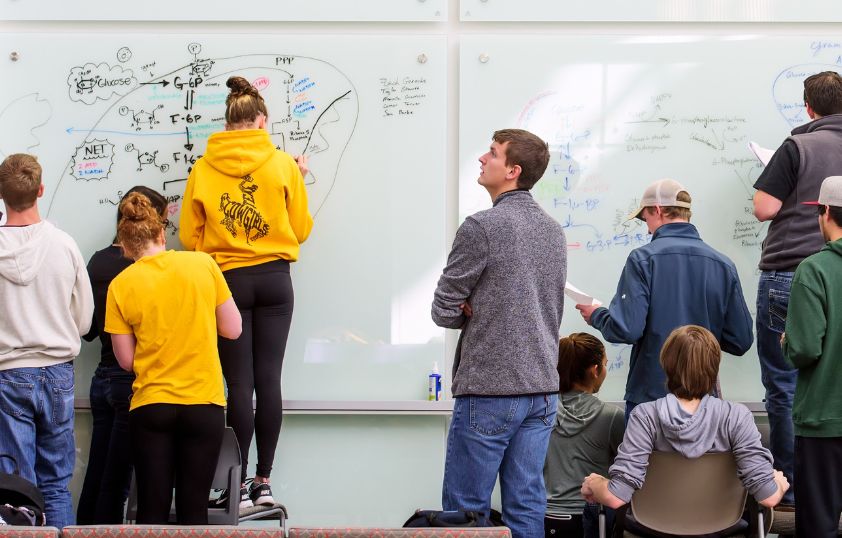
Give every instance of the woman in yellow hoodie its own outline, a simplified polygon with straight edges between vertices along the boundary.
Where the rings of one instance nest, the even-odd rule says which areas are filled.
[[[181,214],[179,236],[185,248],[209,253],[220,267],[242,315],[243,329],[241,337],[234,341],[219,339],[219,353],[228,390],[227,423],[235,430],[242,456],[241,509],[256,504],[273,504],[269,479],[282,421],[281,377],[282,363],[291,321],[294,301],[289,264],[297,260],[300,244],[306,240],[313,225],[303,178],[297,162],[288,154],[276,148],[266,130],[268,111],[261,95],[246,79],[237,76],[228,78],[229,95],[226,101],[226,130],[210,136],[205,154],[197,161],[188,178]],[[249,447],[256,433],[257,465],[254,480],[247,490],[246,481]],[[257,397],[256,411],[252,413],[252,393]]]

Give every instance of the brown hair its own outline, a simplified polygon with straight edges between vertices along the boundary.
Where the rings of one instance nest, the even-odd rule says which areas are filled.
[[[522,174],[518,177],[517,186],[522,189],[531,189],[534,185],[543,175],[548,165],[550,156],[548,145],[537,136],[527,131],[519,129],[506,129],[495,131],[492,140],[500,144],[509,143],[506,147],[506,166],[520,165]]]
[[[679,219],[689,221],[692,214],[690,208],[675,206],[667,206],[662,208],[663,210],[663,217],[671,219]],[[684,191],[681,191],[676,194],[676,201],[691,203],[691,198],[688,192]]]
[[[268,117],[268,111],[263,98],[259,93],[245,78],[237,76],[232,76],[227,80],[226,86],[231,90],[226,100],[226,108],[225,119],[227,124],[231,125],[235,125],[248,122],[254,122],[260,113]]]
[[[559,342],[559,358],[557,368],[559,375],[559,392],[563,393],[572,390],[574,384],[585,382],[588,369],[595,365],[600,369],[602,368],[602,360],[605,354],[605,348],[601,341],[587,333],[573,333],[567,337],[561,338]]]
[[[10,155],[0,164],[0,195],[7,207],[14,211],[23,211],[35,205],[41,183],[42,169],[35,157],[27,154],[18,153]]]
[[[126,257],[136,260],[140,258],[149,245],[157,239],[164,228],[163,220],[150,201],[146,196],[138,192],[134,192],[124,197],[119,206],[119,212],[122,216],[118,224],[117,237]]]
[[[690,399],[700,398],[712,392],[716,384],[721,356],[721,350],[718,342],[711,332],[703,327],[695,325],[686,325],[677,328],[670,333],[662,348],[660,355],[660,363],[667,377],[667,389],[679,398]]]
[[[831,71],[825,71],[807,77],[804,81],[804,91],[803,95],[805,103],[809,105],[815,112],[821,116],[842,113],[842,78],[837,72]]]

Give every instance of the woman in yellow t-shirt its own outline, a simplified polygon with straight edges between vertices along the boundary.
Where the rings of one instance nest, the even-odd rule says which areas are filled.
[[[112,280],[107,296],[105,331],[111,334],[114,353],[120,366],[135,373],[129,416],[129,426],[138,490],[138,523],[154,524],[167,523],[174,485],[178,524],[207,525],[207,502],[223,433],[225,399],[221,368],[216,343],[216,335],[231,339],[240,337],[241,318],[227,285],[218,267],[206,253],[166,251],[164,223],[146,196],[133,192],[120,203],[120,219],[117,236],[125,255],[136,261]]]
[[[314,222],[308,210],[307,194],[300,168],[307,166],[302,156],[298,162],[285,152],[278,150],[266,130],[268,112],[261,94],[243,77],[230,77],[227,82],[230,93],[226,101],[226,130],[209,136],[206,152],[195,164],[188,179],[181,212],[179,236],[186,249],[207,252],[219,264],[242,315],[243,335],[236,341],[219,340],[219,351],[228,391],[227,419],[238,440],[242,457],[240,508],[256,504],[274,504],[269,480],[282,421],[281,371],[294,303],[290,264],[298,259],[300,244],[307,239]],[[250,488],[245,487],[249,450],[253,435],[256,436],[257,454],[256,474]],[[256,410],[252,402],[256,393]]]

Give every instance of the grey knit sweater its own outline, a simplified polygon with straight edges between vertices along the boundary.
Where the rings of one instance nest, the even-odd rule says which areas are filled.
[[[442,327],[462,329],[454,363],[452,395],[509,396],[558,392],[558,376],[556,368],[558,352],[558,334],[562,316],[567,255],[566,241],[562,227],[539,206],[528,191],[516,190],[499,195],[491,208],[468,217],[457,232],[452,249],[434,295],[431,318]],[[474,315],[467,319],[459,308],[466,300],[470,303]]]

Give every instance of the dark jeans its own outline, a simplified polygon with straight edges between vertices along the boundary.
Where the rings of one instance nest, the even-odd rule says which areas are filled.
[[[117,366],[99,366],[92,379],[90,390],[90,400],[93,425],[87,470],[77,509],[77,523],[81,525],[122,523],[131,477],[131,445],[129,437],[129,405],[135,376]]]
[[[257,450],[257,475],[269,478],[282,423],[281,371],[294,305],[294,296],[289,271],[289,263],[283,259],[254,266],[232,269],[223,273],[242,317],[242,334],[236,341],[219,337],[218,346],[223,371],[228,390],[227,422],[237,436],[242,458],[242,481],[247,477],[248,456],[252,438],[256,434]],[[256,411],[251,405],[256,393]]]
[[[137,482],[138,500],[137,524],[167,524],[175,486],[176,521],[182,525],[208,525],[208,500],[224,431],[224,411],[221,406],[206,404],[201,405],[149,404],[132,410],[129,415],[129,422]]]
[[[818,438],[795,436],[795,486],[797,507],[795,513],[796,535],[800,537],[820,538],[837,536],[839,518],[842,511],[842,483],[839,478],[842,474],[842,437]]]
[[[779,271],[762,271],[758,286],[756,323],[757,347],[761,370],[761,379],[766,390],[765,403],[770,425],[770,450],[773,456],[775,469],[781,470],[793,485],[794,449],[794,432],[792,420],[792,408],[796,382],[797,371],[784,359],[779,338],[784,331],[793,272]],[[794,487],[785,494],[782,502],[786,504],[794,504]]]

